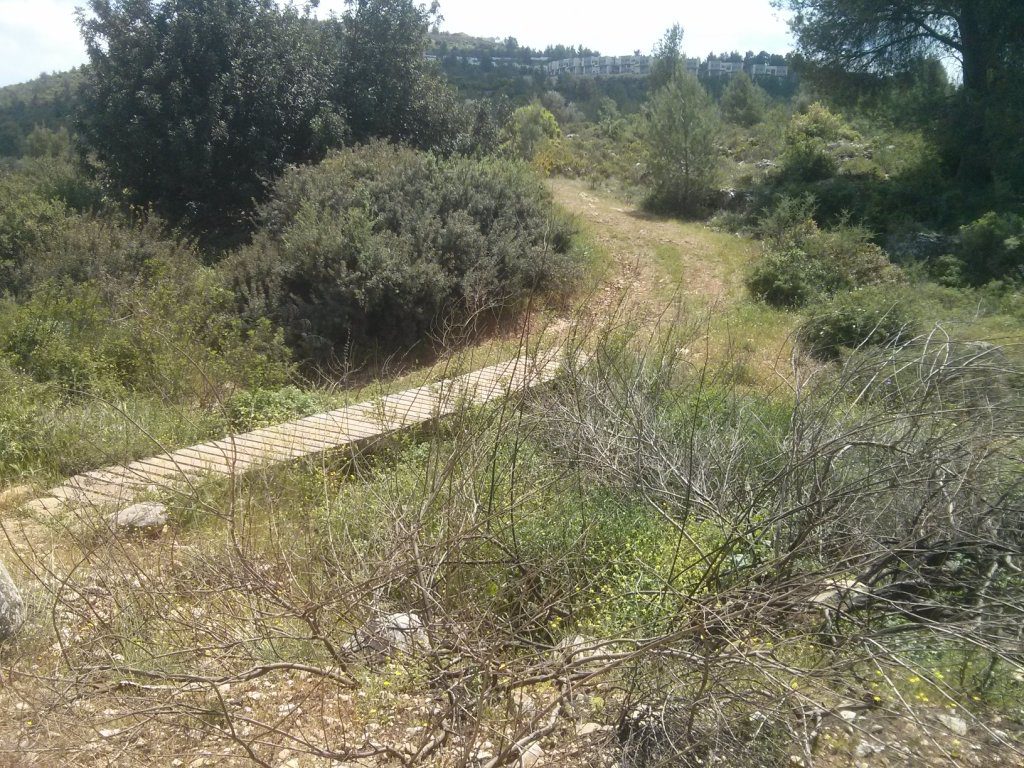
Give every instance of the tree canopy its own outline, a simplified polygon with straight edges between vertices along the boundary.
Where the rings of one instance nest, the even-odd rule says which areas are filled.
[[[793,26],[802,50],[817,61],[842,64],[848,67],[886,71],[903,71],[910,64],[926,56],[938,53],[956,57],[963,66],[964,84],[968,89],[981,92],[986,90],[1015,53],[1019,55],[1020,41],[1024,36],[1024,8],[1018,0],[941,0],[937,2],[913,0],[779,0],[797,13]]]
[[[424,145],[451,143],[448,133],[453,125],[453,100],[423,59],[430,14],[410,0],[359,0],[343,17],[320,21],[290,5],[281,7],[272,0],[90,0],[89,13],[79,17],[89,57],[79,128],[86,151],[112,183],[127,191],[136,203],[151,204],[175,222],[185,222],[201,232],[237,228],[287,165],[319,161],[332,146],[377,136]]]
[[[647,108],[644,137],[648,171],[653,185],[650,203],[653,207],[673,212],[692,213],[701,208],[717,178],[719,156],[716,141],[719,126],[713,101],[695,77],[685,72],[680,65],[668,83],[652,96]]]
[[[743,126],[750,127],[762,121],[767,104],[767,94],[753,82],[746,72],[740,72],[732,77],[721,98],[720,106],[723,116],[727,121]]]
[[[1017,0],[776,0],[777,4],[797,12],[793,24],[801,53],[817,64],[857,71],[892,73],[905,72],[926,57],[933,56],[956,59],[962,66],[965,107],[957,116],[964,124],[959,141],[974,175],[987,176],[996,163],[990,146],[986,157],[976,155],[978,147],[992,144],[986,137],[986,123],[1004,122],[1007,105],[1017,114],[1024,113],[1024,90],[1018,85],[1020,65],[1024,60],[1024,4]]]
[[[680,24],[673,24],[666,32],[655,48],[649,79],[649,88],[652,93],[663,87],[673,79],[677,70],[683,64],[684,56],[682,49],[684,31]]]

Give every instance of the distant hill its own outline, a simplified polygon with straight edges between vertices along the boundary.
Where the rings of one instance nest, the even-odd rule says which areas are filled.
[[[598,51],[582,46],[551,45],[543,49],[520,45],[514,37],[502,38],[482,38],[463,33],[432,31],[429,36],[431,41],[430,54],[440,57],[451,54],[463,56],[483,57],[495,59],[508,59],[528,61],[535,58],[559,59],[564,57],[598,55]]]
[[[53,129],[70,127],[79,97],[79,89],[83,79],[83,67],[64,72],[42,75],[34,80],[0,88],[0,156],[16,156],[21,154],[25,139],[37,125]]]

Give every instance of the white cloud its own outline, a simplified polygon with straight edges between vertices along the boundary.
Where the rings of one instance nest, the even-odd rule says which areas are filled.
[[[0,0],[0,73],[0,85],[21,82],[34,78],[42,72],[60,71],[79,65],[86,59],[85,51],[74,16],[76,0]]]

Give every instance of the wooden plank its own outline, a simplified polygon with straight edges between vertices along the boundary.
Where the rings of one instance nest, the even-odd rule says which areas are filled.
[[[65,506],[125,506],[152,489],[178,489],[207,475],[237,476],[253,469],[360,444],[452,414],[468,404],[485,404],[554,379],[559,367],[557,352],[544,361],[519,358],[427,385],[383,396],[377,399],[157,455],[128,463],[82,473],[43,495],[52,501],[28,506],[33,510],[48,515],[59,501]]]

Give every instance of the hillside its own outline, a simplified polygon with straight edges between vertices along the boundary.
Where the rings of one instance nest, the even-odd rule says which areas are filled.
[[[40,126],[53,130],[61,128],[70,128],[78,102],[77,90],[84,74],[79,70],[44,75],[28,82],[0,88],[0,156],[16,157],[22,153],[26,139],[33,129]]]
[[[413,0],[366,0],[320,20],[310,7],[251,0],[98,2],[82,24],[89,67],[3,90],[0,104],[18,153],[0,160],[0,766],[358,768],[1007,768],[1024,765],[1024,143],[1023,7],[979,0],[969,18],[930,3],[926,18],[874,16],[875,5],[790,0],[797,53],[691,57],[683,27],[669,27],[650,58],[585,61],[578,49],[431,33],[438,9]],[[587,22],[623,25],[622,7],[612,16],[596,6]],[[965,78],[951,77],[944,64],[962,48]],[[578,59],[554,74],[538,65],[563,55]],[[79,92],[73,135],[64,125]]]

